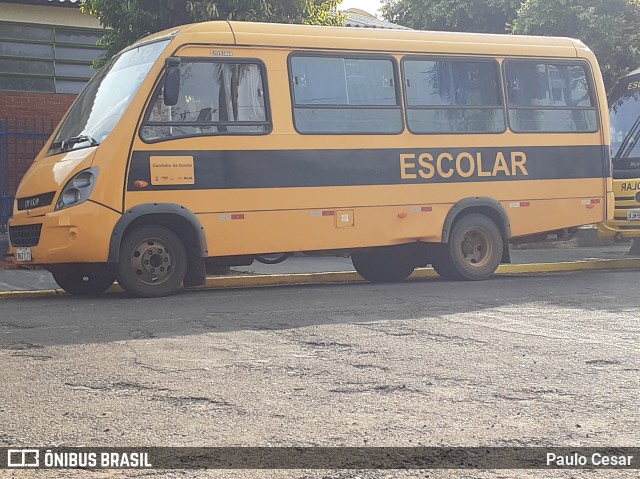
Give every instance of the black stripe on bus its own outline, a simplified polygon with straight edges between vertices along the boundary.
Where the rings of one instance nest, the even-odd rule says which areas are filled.
[[[505,148],[391,149],[303,150],[218,151],[138,151],[133,153],[128,182],[128,190],[141,190],[135,186],[135,181],[144,181],[149,184],[144,190],[238,189],[417,184],[426,183],[461,183],[494,181],[599,178],[607,176],[609,172],[607,148],[600,146],[545,146],[539,147]],[[153,185],[157,180],[151,177],[150,157],[174,157],[178,156],[193,157],[195,185]],[[432,157],[433,175],[429,177],[430,169],[419,165],[420,155],[426,163]],[[443,177],[437,170],[437,157],[443,154],[442,169],[447,176],[453,171],[450,177]],[[522,163],[523,153],[526,157],[524,168],[514,167],[512,158]],[[456,159],[461,153],[460,170],[456,170]],[[473,163],[473,174],[469,174]]]

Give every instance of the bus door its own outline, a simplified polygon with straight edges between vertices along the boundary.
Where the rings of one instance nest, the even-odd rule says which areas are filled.
[[[234,254],[238,254],[238,243],[242,238],[242,229],[226,227],[235,219],[242,219],[234,212],[256,209],[255,195],[245,193],[252,186],[249,174],[237,161],[244,151],[264,149],[264,136],[272,130],[268,107],[265,65],[261,60],[231,51],[212,51],[212,47],[190,47],[186,55],[169,58],[163,77],[149,101],[134,143],[127,182],[126,209],[148,204],[179,205],[195,215],[208,236],[212,229],[222,228],[215,250],[216,255]],[[172,92],[168,90],[170,81],[174,81]]]

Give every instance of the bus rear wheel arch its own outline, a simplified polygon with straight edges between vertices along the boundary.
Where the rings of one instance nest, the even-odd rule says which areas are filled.
[[[460,280],[483,280],[493,275],[502,261],[504,248],[507,247],[502,232],[494,220],[485,214],[472,212],[460,215],[454,221],[449,234],[448,242],[438,245],[431,258],[432,265],[438,274],[445,279]]]
[[[119,259],[116,268],[118,282],[123,289],[131,294],[141,297],[157,297],[169,295],[175,291],[183,282],[187,273],[188,261],[187,251],[183,242],[172,230],[166,227],[157,225],[140,225],[127,232],[121,243]]]

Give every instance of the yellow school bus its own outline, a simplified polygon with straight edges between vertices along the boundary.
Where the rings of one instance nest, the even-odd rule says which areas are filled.
[[[169,294],[179,287],[202,284],[208,266],[249,264],[254,260],[297,252],[328,251],[351,255],[356,270],[368,281],[404,281],[416,267],[430,264],[446,279],[479,280],[491,276],[501,262],[509,262],[508,243],[606,220],[613,208],[607,103],[595,55],[579,41],[565,38],[357,29],[218,21],[184,26],[143,39],[116,56],[97,73],[69,111],[20,184],[10,227],[12,253],[20,264],[41,265],[52,272],[60,287],[73,294],[98,294],[116,281],[132,295],[151,297]]]
[[[620,79],[615,86],[609,98],[612,160],[613,166],[613,181],[615,200],[615,213],[611,221],[599,225],[598,232],[600,237],[604,239],[614,239],[618,241],[634,238],[640,238],[640,146],[637,142],[640,138],[640,69],[632,72]]]

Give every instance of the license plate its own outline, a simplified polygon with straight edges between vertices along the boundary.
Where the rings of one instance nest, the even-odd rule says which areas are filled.
[[[633,209],[627,211],[627,220],[634,221],[639,221],[640,219],[640,209]]]
[[[31,248],[17,248],[16,253],[16,258],[18,262],[22,262],[31,261],[32,259],[32,253]]]

